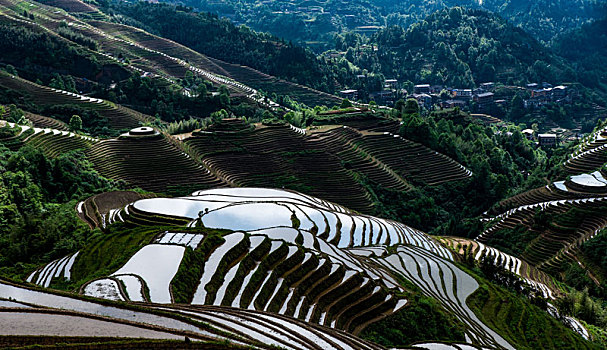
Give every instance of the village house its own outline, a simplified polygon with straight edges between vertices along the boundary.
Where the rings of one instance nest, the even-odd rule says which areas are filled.
[[[416,99],[418,101],[419,105],[423,107],[423,108],[430,109],[432,106],[432,97],[428,94],[424,93],[420,94],[415,93],[408,97]]]
[[[453,89],[452,91],[452,95],[454,99],[459,99],[463,100],[468,101],[472,100],[473,94],[472,89]]]
[[[547,133],[543,134],[538,134],[538,143],[540,147],[554,147],[556,146],[558,142],[558,138],[556,134],[552,134],[552,133],[548,134]]]
[[[441,107],[444,108],[453,108],[457,107],[461,108],[465,107],[466,103],[465,101],[461,100],[456,100],[450,99],[440,103]]]
[[[343,90],[339,92],[341,97],[352,101],[356,101],[358,98],[358,90],[350,89],[346,90]]]
[[[431,92],[430,85],[428,84],[419,84],[414,86],[414,94],[430,94]]]
[[[476,103],[477,104],[477,108],[481,111],[486,111],[490,109],[494,103],[494,93],[490,92],[486,92],[474,95],[473,99]]]
[[[527,128],[527,129],[522,130],[522,134],[529,140],[533,140],[534,139],[535,131],[532,129]]]
[[[397,79],[386,79],[385,82],[385,87],[386,89],[395,90],[397,89],[397,85],[398,81]]]
[[[485,91],[493,91],[495,84],[492,82],[488,82],[480,84],[480,88],[484,90]]]

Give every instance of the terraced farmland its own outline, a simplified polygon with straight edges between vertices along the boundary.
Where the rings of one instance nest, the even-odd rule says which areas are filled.
[[[201,134],[184,141],[204,162],[210,169],[232,184],[239,186],[278,187],[282,186],[306,192],[336,202],[347,205],[356,210],[364,212],[371,211],[372,203],[369,193],[359,184],[353,173],[342,166],[341,160],[322,145],[308,142],[306,137],[296,132],[287,126],[261,127],[251,132],[228,134]]]
[[[338,105],[342,100],[336,96],[332,95],[301,85],[290,82],[271,76],[249,67],[225,62],[213,58],[209,58],[212,62],[226,72],[228,77],[259,90],[263,90],[269,94],[275,93],[279,95],[289,96],[294,100],[311,107],[319,105],[331,106]]]
[[[258,126],[253,130],[246,128],[232,132],[199,133],[183,141],[187,147],[210,169],[231,184],[238,186],[278,187],[282,186],[314,195],[342,204],[361,212],[370,212],[372,206],[370,195],[358,182],[357,173],[387,188],[404,191],[409,190],[408,177],[431,184],[466,179],[471,173],[452,160],[422,146],[393,135],[359,131],[351,127],[322,128],[309,132],[286,126]]]
[[[97,139],[64,131],[51,129],[31,128],[28,126],[18,126],[13,123],[7,123],[12,126],[20,128],[20,132],[16,135],[1,139],[0,142],[10,149],[15,150],[26,144],[42,150],[48,157],[56,157],[64,153],[80,149],[88,149],[95,143],[99,141]]]
[[[216,348],[213,342],[223,342],[218,348],[249,346],[256,348],[268,348],[272,346],[288,349],[316,349],[320,347],[339,349],[380,349],[380,347],[343,332],[309,324],[288,317],[253,311],[211,306],[187,307],[150,305],[134,308],[125,304],[101,303],[81,299],[76,296],[63,295],[34,290],[0,281],[0,295],[11,297],[10,308],[0,307],[0,335],[11,335],[1,338],[3,342],[20,341],[19,336],[35,335],[52,341],[53,336],[58,337],[55,342],[103,343],[128,338],[141,338],[141,347],[160,345],[171,347],[171,343],[151,342],[156,339],[192,339],[196,348],[212,349]]]
[[[0,86],[19,91],[30,96],[33,102],[40,105],[55,105],[74,104],[80,107],[96,111],[103,117],[107,119],[111,127],[118,129],[135,128],[142,122],[151,121],[151,117],[142,114],[133,110],[127,108],[101,99],[93,98],[61,90],[50,88],[33,83],[18,77],[13,76],[0,71]]]
[[[264,91],[271,95],[273,93],[290,96],[294,100],[312,107],[319,105],[333,106],[340,103],[341,99],[336,96],[312,89],[308,87],[282,80],[246,66],[230,63],[205,56],[171,40],[152,35],[139,29],[128,26],[113,23],[97,21],[93,21],[89,23],[111,35],[129,39],[148,49],[158,53],[185,61],[193,68],[193,72],[199,74],[206,72],[219,75],[244,85],[232,84],[226,84],[230,87],[234,87],[236,91],[249,92],[246,87]],[[146,59],[150,58],[147,52]],[[161,63],[160,66],[167,66]]]
[[[261,313],[279,318],[297,319],[304,324],[314,324],[357,334],[370,324],[398,312],[409,304],[406,286],[401,284],[404,279],[413,283],[422,293],[435,299],[451,314],[466,325],[467,341],[487,347],[512,348],[510,344],[481,321],[466,304],[468,297],[479,288],[477,281],[454,264],[451,252],[432,238],[419,231],[393,221],[357,214],[344,207],[325,200],[292,191],[260,188],[225,188],[196,191],[189,197],[140,199],[113,213],[105,224],[123,220],[128,226],[136,226],[149,232],[147,240],[104,277],[95,276],[79,289],[85,295],[119,301],[133,301],[148,306],[190,315],[203,322],[226,317],[209,314],[208,309],[230,307],[233,317],[244,317],[243,312]],[[528,276],[528,281],[550,296],[554,289],[547,276],[520,260],[479,243],[473,243],[476,259],[488,254],[502,257],[506,267],[519,275]],[[53,262],[33,272],[27,280],[37,284],[52,286],[56,278],[74,275],[82,276],[80,259],[90,259],[83,252],[94,252],[84,249],[79,255],[71,255]],[[238,330],[247,333],[252,325],[235,323],[230,318],[229,331]],[[463,243],[449,238],[446,243],[452,246]],[[158,230],[160,225],[173,227]]]
[[[40,3],[51,6],[60,8],[65,10],[69,12],[76,13],[82,12],[87,13],[99,13],[99,11],[94,7],[81,1],[75,0],[41,0]]]
[[[116,211],[119,210],[127,204],[139,199],[153,197],[153,195],[146,195],[132,191],[114,191],[112,192],[106,192],[96,195],[90,197],[85,200],[78,203],[76,209],[78,216],[91,227],[106,227],[106,222],[116,215]]]
[[[218,178],[192,159],[163,136],[159,135],[155,137],[142,138],[124,137],[116,139],[105,140],[96,144],[86,152],[96,169],[105,177],[124,180],[133,186],[139,187],[152,191],[163,191],[182,186],[188,186],[192,188],[204,188],[221,186],[222,182]],[[149,174],[154,174],[153,178]]]
[[[510,344],[494,331],[479,320],[472,310],[466,305],[466,300],[478,287],[476,280],[449,261],[442,259],[419,247],[399,246],[394,254],[386,255],[385,248],[380,248],[374,252],[377,257],[370,259],[384,266],[387,270],[404,277],[423,290],[427,294],[440,301],[443,306],[468,325],[467,337],[475,343],[490,346],[498,345],[505,348],[513,348]]]
[[[607,225],[607,198],[603,193],[607,188],[607,183],[599,172],[573,176],[565,182],[558,182],[544,188],[537,189],[512,198],[505,203],[504,207],[510,209],[498,215],[486,218],[491,223],[477,239],[481,242],[487,242],[495,235],[499,235],[499,231],[524,228],[538,236],[529,243],[528,248],[522,253],[521,258],[542,269],[548,269],[555,268],[558,272],[558,266],[562,260],[578,261],[575,255],[576,249],[584,242],[592,238]],[[537,228],[534,224],[537,211],[554,218],[547,226]],[[516,206],[518,202],[523,205]]]
[[[355,148],[382,163],[388,166],[403,177],[425,182],[430,185],[435,185],[446,182],[465,179],[471,176],[471,172],[448,157],[431,150],[424,146],[388,132],[358,131],[352,128],[345,128],[339,131],[340,136]]]
[[[607,126],[596,131],[586,138],[573,155],[564,163],[564,167],[567,172],[571,174],[575,174],[586,173],[598,170],[605,164],[607,163]]]
[[[56,119],[36,114],[30,113],[26,113],[25,115],[28,120],[36,127],[41,128],[45,128],[66,131],[69,129],[67,124]]]
[[[590,198],[607,195],[607,182],[600,171],[595,171],[594,173],[575,175],[564,181],[560,181],[519,194],[502,201],[497,205],[486,213],[486,216],[496,215],[515,208],[545,202],[563,200],[568,200]]]
[[[126,286],[127,295],[122,296],[120,300],[144,301],[140,291],[147,288],[151,302],[162,303],[172,303],[170,289],[174,297],[177,290],[175,284],[169,284],[179,278],[175,276],[184,251],[183,244],[197,248],[195,241],[212,250],[204,252],[207,256],[198,287],[185,293],[189,299],[178,301],[201,305],[221,305],[269,312],[296,317],[305,321],[347,330],[368,322],[367,312],[375,318],[381,318],[397,311],[406,304],[406,300],[395,298],[389,290],[397,288],[394,279],[383,279],[381,274],[365,268],[346,254],[338,254],[336,247],[315,240],[309,232],[303,234],[285,228],[244,233],[236,232],[223,236],[224,242],[216,247],[208,246],[201,234],[188,234],[168,232],[158,238],[156,243],[145,246],[123,267],[110,277],[91,282],[84,288],[85,294],[100,297],[105,297],[120,294],[117,283],[112,281],[119,278]],[[87,292],[88,286],[95,284],[103,285],[103,293],[95,292]],[[294,243],[297,237],[304,237],[303,249]],[[370,311],[380,308],[385,313],[379,316]],[[145,270],[134,268],[134,266],[145,266]],[[128,276],[134,276],[138,278],[123,279]],[[317,249],[313,248],[314,242],[318,245]]]
[[[445,237],[440,240],[461,254],[464,255],[464,247],[469,247],[471,253],[476,261],[480,261],[486,257],[493,259],[495,264],[503,268],[520,277],[537,290],[541,292],[546,298],[554,299],[554,296],[560,293],[560,290],[554,282],[553,278],[544,272],[531,265],[525,261],[511,255],[504,253],[497,249],[476,241],[455,237]]]

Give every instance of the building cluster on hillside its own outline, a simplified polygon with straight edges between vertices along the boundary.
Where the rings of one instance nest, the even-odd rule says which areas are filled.
[[[496,98],[496,84],[492,82],[481,83],[477,88],[453,88],[440,85],[422,84],[414,85],[412,91],[405,91],[396,79],[386,79],[383,83],[383,90],[366,93],[355,89],[348,89],[340,91],[339,96],[353,100],[374,101],[380,105],[393,106],[398,99],[414,98],[423,108],[430,109],[436,106],[443,108],[465,108],[474,113],[492,114],[499,106],[503,110],[512,98]],[[560,85],[554,87],[547,83],[538,84],[534,83],[523,86],[505,87],[519,91],[526,90],[529,98],[523,100],[525,108],[533,108],[552,103],[571,103],[575,95],[568,86]],[[361,74],[356,77],[360,80],[368,78],[368,75]]]
[[[526,108],[536,108],[551,103],[571,103],[573,95],[569,93],[569,89],[565,86],[561,85],[554,87],[550,84],[545,82],[541,86],[536,83],[527,84],[526,88],[530,93],[530,98],[524,101]]]
[[[408,91],[395,79],[386,79],[383,83],[383,90],[371,92],[363,96],[361,90],[351,89],[340,91],[340,96],[353,101],[362,100],[375,101],[378,105],[393,106],[398,99],[417,99],[419,106],[425,109],[440,108],[456,108],[465,109],[484,122],[489,123],[501,123],[501,116],[512,99],[512,95],[524,90],[529,97],[523,100],[525,108],[534,108],[553,103],[571,103],[575,96],[575,91],[564,85],[554,87],[547,83],[539,84],[529,84],[525,86],[506,86],[501,88],[513,90],[503,98],[497,98],[496,93],[500,96],[504,96],[503,91],[496,92],[496,83],[490,82],[483,83],[475,88],[452,88],[440,85],[422,84],[414,85],[412,91]],[[533,141],[540,147],[557,147],[561,141],[573,139],[580,136],[575,130],[554,130],[544,133],[537,133],[531,129],[527,129],[522,132],[527,138]],[[357,79],[367,79],[366,75],[360,74]]]
[[[483,83],[478,88],[472,89],[468,89],[450,88],[439,85],[421,84],[415,85],[413,93],[408,96],[417,100],[420,105],[428,109],[435,105],[445,108],[453,108],[457,107],[462,108],[474,104],[474,112],[485,113],[490,112],[492,107],[497,103],[502,103],[506,101],[495,101],[495,95],[493,91],[494,87],[494,83]]]

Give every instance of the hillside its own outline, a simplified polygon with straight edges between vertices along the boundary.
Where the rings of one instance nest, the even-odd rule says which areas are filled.
[[[607,30],[607,19],[603,18],[587,24],[576,30],[566,33],[555,38],[552,43],[552,46],[557,53],[571,61],[575,66],[581,78],[581,82],[587,86],[605,89],[605,84],[607,78],[600,62],[604,62],[607,55],[607,37],[604,35]]]
[[[215,16],[205,13],[195,13],[171,6],[139,3],[135,4],[119,3],[113,5],[112,9],[134,20],[138,24],[146,23],[143,26],[165,37],[180,43],[213,58],[261,70],[265,73],[330,92],[334,91],[333,81],[330,80],[331,68],[316,58],[312,52],[301,47],[290,44],[270,35],[258,33],[242,28],[237,27],[229,21],[219,19]],[[231,48],[230,53],[225,50],[226,44]]]
[[[0,0],[0,283],[0,348],[173,349],[505,349],[604,349],[607,345],[607,260],[607,149],[604,117],[601,21],[591,22],[601,4],[589,0],[549,3],[441,1],[437,2],[285,1],[162,4],[149,2],[58,0]],[[238,25],[238,21],[288,33],[294,42]],[[229,19],[196,10],[207,5],[231,14]]]
[[[554,83],[572,80],[573,76],[564,62],[527,33],[490,12],[478,9],[451,8],[438,11],[428,16],[423,22],[417,23],[406,29],[394,26],[380,30],[371,37],[370,44],[377,45],[378,50],[373,52],[368,49],[358,48],[351,48],[345,57],[359,67],[372,71],[374,65],[379,65],[382,74],[404,81],[423,82],[457,87],[472,86],[489,81],[509,82],[546,81]]]
[[[407,191],[413,189],[408,181],[435,186],[449,182],[466,180],[472,173],[448,157],[437,153],[421,145],[387,132],[359,130],[344,126],[321,127],[315,130],[298,129],[287,124],[271,126],[261,124],[249,125],[238,119],[226,119],[212,124],[208,131],[196,133],[182,141],[156,131],[148,135],[137,135],[135,130],[114,139],[97,140],[56,130],[24,127],[0,139],[7,147],[16,150],[25,145],[39,148],[49,156],[55,156],[82,148],[94,168],[104,177],[124,181],[131,187],[139,187],[146,190],[182,194],[198,189],[220,186],[273,186],[305,191],[351,207],[362,212],[371,213],[375,210],[371,192],[363,185],[363,178],[392,190]],[[149,173],[155,174],[150,180]]]
[[[110,227],[109,233],[78,253],[56,261],[30,275],[27,280],[48,286],[60,281],[52,276],[65,276],[76,283],[83,294],[107,299],[161,302],[183,302],[198,305],[232,306],[292,316],[304,321],[350,331],[357,334],[373,323],[395,314],[414,301],[410,298],[417,292],[437,299],[444,309],[462,323],[466,334],[476,344],[511,348],[510,344],[481,322],[465,302],[480,286],[475,278],[456,266],[450,252],[424,233],[392,221],[354,214],[345,208],[320,199],[289,191],[255,188],[198,191],[188,197],[142,199],[117,210],[112,217],[134,228],[119,234]],[[259,211],[272,212],[272,216],[260,217],[254,214]],[[412,284],[403,284],[398,276],[405,276]],[[156,225],[167,225],[171,219],[174,226],[163,228]],[[163,269],[154,269],[152,264],[163,264]],[[432,266],[429,271],[420,270],[419,266]],[[100,273],[107,276],[89,280]],[[122,250],[114,249],[122,241]]]
[[[266,31],[289,40],[306,43],[312,47],[322,49],[332,44],[332,35],[353,31],[364,31],[361,27],[370,26],[399,25],[405,28],[415,23],[423,21],[426,16],[438,10],[448,7],[458,6],[470,8],[479,8],[491,11],[510,21],[542,41],[548,41],[560,33],[576,28],[596,18],[602,7],[600,2],[588,0],[566,1],[537,1],[533,3],[518,0],[506,1],[483,0],[485,1],[457,0],[427,1],[422,2],[385,0],[372,2],[368,1],[345,2],[339,1],[310,2],[306,1],[277,1],[269,3],[260,1],[254,1],[243,5],[233,1],[218,3],[205,0],[188,0],[179,2],[167,1],[173,3],[180,3],[202,11],[217,13],[259,31]]]
[[[573,281],[579,278],[586,280],[597,293],[603,293],[600,286],[606,278],[601,265],[594,252],[592,258],[585,257],[585,252],[601,242],[603,236],[600,234],[607,223],[604,200],[607,193],[606,181],[602,171],[605,161],[603,153],[604,127],[597,127],[594,133],[590,135],[586,139],[563,165],[564,172],[571,174],[562,181],[556,181],[549,185],[519,194],[501,202],[486,215],[487,229],[476,239],[507,251],[546,271],[554,274],[567,282],[580,285],[581,281]],[[572,274],[571,265],[578,265],[586,269],[586,276],[582,277]]]

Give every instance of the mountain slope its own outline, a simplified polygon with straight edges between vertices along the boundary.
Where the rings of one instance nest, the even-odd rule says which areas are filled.
[[[352,49],[346,55],[355,65],[371,70],[373,65],[378,65],[385,76],[393,76],[399,79],[458,87],[470,87],[485,81],[519,82],[536,81],[560,82],[562,78],[568,80],[574,78],[565,63],[528,34],[499,17],[484,10],[453,8],[438,11],[429,16],[425,20],[406,29],[394,26],[383,29],[372,36],[371,43],[378,46],[378,51],[373,52],[368,49]]]

